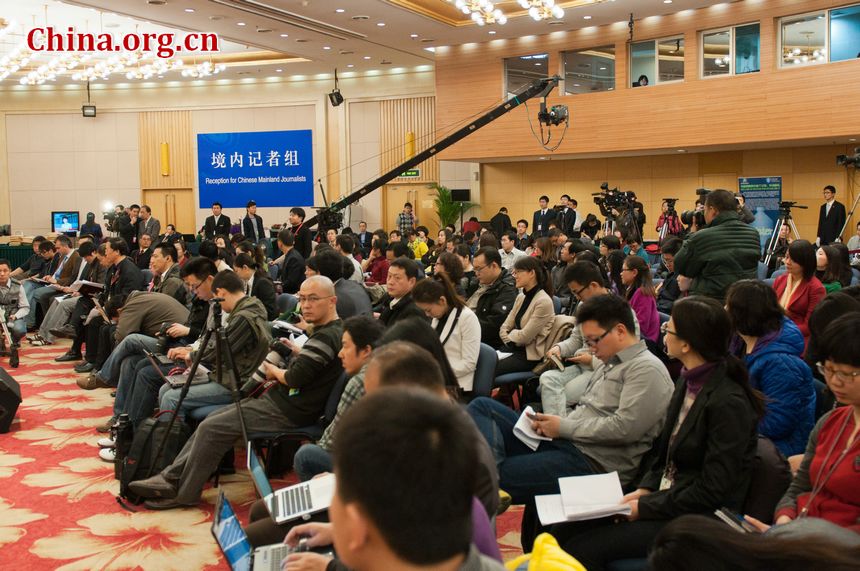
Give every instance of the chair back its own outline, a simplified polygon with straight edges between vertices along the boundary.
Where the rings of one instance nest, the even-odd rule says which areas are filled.
[[[277,306],[279,314],[290,313],[295,309],[298,303],[297,299],[294,295],[286,293],[278,295],[277,302]]]
[[[345,371],[344,371],[334,384],[327,400],[324,411],[323,420],[324,425],[327,426],[332,422],[336,414],[338,405],[346,387],[349,377]]]
[[[768,266],[764,263],[760,261],[757,267],[757,280],[764,280],[767,278]]]
[[[562,312],[562,304],[561,299],[557,296],[553,295],[553,301],[554,311],[556,315],[560,315]]]
[[[481,342],[474,376],[473,387],[473,392],[475,397],[482,396],[490,396],[492,391],[496,365],[497,365],[497,353],[492,347]]]
[[[271,279],[274,281],[279,279],[280,270],[280,266],[276,264],[271,264],[268,269],[268,273]]]
[[[789,464],[777,447],[768,438],[758,435],[756,455],[753,461],[750,483],[742,513],[748,514],[768,524],[772,523],[775,507],[784,494],[791,482],[792,476]]]

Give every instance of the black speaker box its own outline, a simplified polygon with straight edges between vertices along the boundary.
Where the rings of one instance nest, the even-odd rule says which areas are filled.
[[[470,189],[466,188],[467,189],[451,189],[452,201],[457,202],[470,202]]]
[[[9,431],[12,421],[21,402],[21,396],[20,387],[17,381],[4,369],[0,366],[0,433],[6,433]]]

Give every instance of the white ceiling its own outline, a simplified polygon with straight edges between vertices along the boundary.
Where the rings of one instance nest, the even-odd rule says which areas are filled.
[[[301,58],[296,61],[269,63],[230,69],[219,77],[242,74],[260,76],[329,74],[335,69],[360,73],[390,67],[408,68],[434,64],[434,54],[425,48],[540,34],[627,21],[631,11],[637,19],[722,3],[714,0],[675,0],[668,5],[662,0],[598,0],[593,4],[569,8],[560,23],[536,22],[528,17],[509,18],[508,24],[481,27],[449,25],[400,7],[387,0],[165,0],[164,4],[150,4],[151,0],[71,0],[61,3],[54,0],[0,0],[0,17],[26,12],[19,20],[24,27],[44,23],[44,5],[48,6],[49,21],[67,25],[73,21],[80,29],[117,24],[111,32],[175,30],[218,33],[222,41],[222,51],[231,52],[269,50]],[[11,49],[9,43],[0,43],[0,57]],[[17,81],[14,75],[2,83]],[[61,77],[57,83],[72,81]]]

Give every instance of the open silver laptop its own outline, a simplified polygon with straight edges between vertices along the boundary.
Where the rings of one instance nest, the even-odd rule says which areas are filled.
[[[274,491],[267,478],[264,465],[254,449],[253,444],[248,442],[248,468],[258,492],[266,504],[273,519],[279,524],[329,509],[335,489],[335,477],[332,473],[298,484]]]
[[[214,537],[222,551],[232,571],[280,571],[282,560],[293,550],[285,544],[274,544],[253,549],[243,528],[226,496],[221,492],[218,498],[211,530]]]

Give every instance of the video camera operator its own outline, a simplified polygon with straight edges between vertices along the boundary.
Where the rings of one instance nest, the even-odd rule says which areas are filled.
[[[631,191],[621,191],[617,188],[610,189],[605,181],[601,186],[601,192],[593,194],[595,204],[597,204],[603,216],[615,222],[617,228],[623,236],[634,235],[642,240],[644,226],[646,222],[646,217],[642,203],[637,201],[635,193]]]
[[[726,190],[719,189],[705,194],[703,215],[706,226],[690,235],[674,259],[675,270],[678,275],[692,279],[690,294],[707,296],[722,300],[730,284],[742,279],[755,279],[760,255],[760,238],[758,232],[740,219],[734,194]]]

